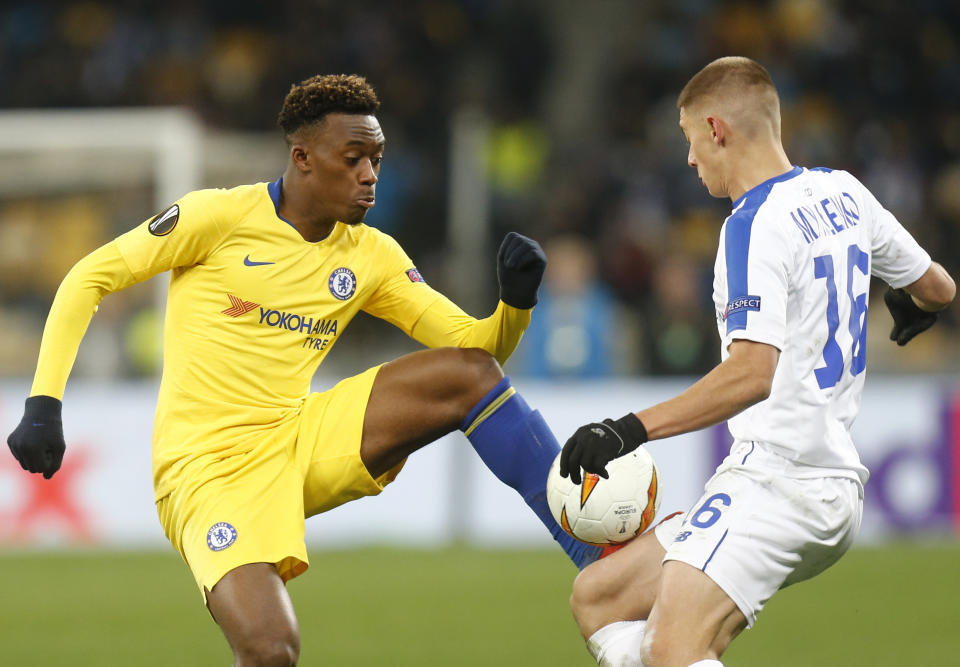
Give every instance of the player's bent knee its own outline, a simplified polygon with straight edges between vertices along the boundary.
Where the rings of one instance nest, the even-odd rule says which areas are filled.
[[[458,394],[461,398],[467,412],[503,379],[504,375],[500,365],[494,357],[484,350],[477,348],[457,348],[451,351],[455,355],[454,370]]]
[[[299,637],[296,632],[286,632],[269,634],[265,633],[246,637],[234,647],[236,660],[235,667],[255,666],[260,667],[288,667],[296,665],[299,658],[300,646]]]
[[[491,387],[501,380],[504,375],[498,361],[488,351],[478,348],[462,348],[458,350],[463,368],[471,377],[471,379],[480,384],[487,384]]]
[[[607,597],[596,573],[598,569],[589,566],[578,574],[574,581],[570,601],[571,610],[584,638],[589,638],[603,623],[599,617],[606,608],[605,604]]]

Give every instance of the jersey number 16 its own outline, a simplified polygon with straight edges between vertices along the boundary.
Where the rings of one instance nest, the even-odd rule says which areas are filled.
[[[822,354],[825,364],[814,371],[820,388],[825,389],[835,386],[842,376],[844,364],[843,354],[836,340],[836,333],[839,327],[839,313],[837,289],[834,271],[834,264],[832,255],[824,255],[814,258],[814,274],[817,279],[825,278],[828,298],[826,316],[827,314],[828,336]],[[853,296],[853,272],[855,267],[865,276],[869,276],[869,255],[861,250],[857,245],[853,244],[847,248],[847,265],[846,290],[850,303],[850,311],[848,327],[852,340],[852,357],[850,372],[853,377],[864,371],[866,362],[866,331],[867,297],[866,293]]]

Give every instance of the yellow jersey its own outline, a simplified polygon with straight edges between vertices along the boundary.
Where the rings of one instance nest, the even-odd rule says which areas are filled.
[[[530,320],[530,310],[518,310],[500,302],[494,314],[482,321],[469,316],[422,280],[413,263],[393,238],[367,225],[337,223],[326,239],[309,243],[278,213],[282,179],[276,182],[191,192],[158,215],[88,255],[72,269],[57,292],[45,329],[32,393],[61,397],[81,339],[102,296],[170,269],[171,274],[164,328],[164,362],[154,430],[153,461],[155,495],[162,499],[176,485],[179,472],[193,460],[227,457],[249,451],[270,427],[295,415],[308,394],[313,373],[360,309],[388,321],[427,346],[482,347],[503,363],[515,348]]]

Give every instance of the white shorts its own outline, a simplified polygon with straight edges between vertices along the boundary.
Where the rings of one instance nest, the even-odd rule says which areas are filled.
[[[840,476],[803,478],[789,475],[809,473],[811,468],[798,468],[785,458],[761,447],[759,443],[744,442],[737,444],[705,486],[704,494],[685,515],[679,515],[657,526],[654,533],[667,552],[662,561],[677,560],[702,570],[728,595],[745,616],[749,627],[754,625],[757,614],[778,589],[815,576],[836,562],[850,546],[860,526],[863,508],[862,486],[858,480]]]

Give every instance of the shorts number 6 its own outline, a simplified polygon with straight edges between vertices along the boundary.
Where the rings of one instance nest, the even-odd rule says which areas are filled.
[[[729,507],[732,503],[730,496],[724,493],[718,493],[709,497],[701,507],[695,513],[690,523],[694,526],[700,528],[707,528],[713,525],[721,516],[721,510],[712,505],[717,501],[725,507]]]

